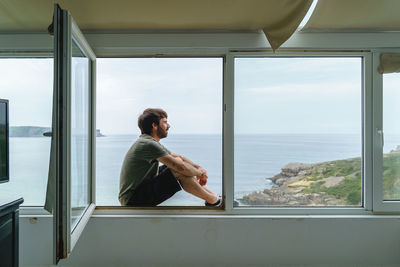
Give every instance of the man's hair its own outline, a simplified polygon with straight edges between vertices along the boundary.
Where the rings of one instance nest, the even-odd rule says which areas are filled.
[[[154,122],[157,126],[162,118],[167,118],[167,114],[164,110],[160,109],[152,108],[148,108],[143,111],[143,113],[139,116],[138,121],[138,126],[140,129],[142,134],[146,134],[150,135],[152,131],[152,125]]]

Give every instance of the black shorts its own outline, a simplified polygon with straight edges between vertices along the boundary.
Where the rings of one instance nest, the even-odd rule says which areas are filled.
[[[161,203],[173,196],[177,192],[181,190],[181,186],[177,179],[173,175],[171,171],[167,166],[164,165],[159,167],[159,174],[153,177],[142,182],[134,191],[131,197],[128,201],[126,205],[129,206],[156,206]]]

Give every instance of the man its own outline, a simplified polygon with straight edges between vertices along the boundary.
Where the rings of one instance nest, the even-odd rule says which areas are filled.
[[[148,108],[138,117],[138,125],[142,133],[128,151],[124,159],[120,176],[120,187],[119,200],[122,205],[131,206],[155,206],[170,198],[182,188],[189,193],[204,200],[206,206],[217,206],[221,204],[221,199],[213,192],[205,186],[208,178],[207,172],[201,167],[183,156],[173,153],[159,143],[160,139],[167,137],[170,126],[167,121],[167,113],[161,109],[154,109]],[[159,162],[163,163],[163,166],[159,167]]]

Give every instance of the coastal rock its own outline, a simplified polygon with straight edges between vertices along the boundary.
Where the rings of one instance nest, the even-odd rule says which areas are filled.
[[[274,181],[275,184],[279,186],[283,185],[286,181],[287,179],[287,177],[282,177]]]
[[[50,127],[29,126],[10,126],[9,131],[9,136],[12,137],[43,137],[43,134],[46,132],[52,131]]]
[[[314,181],[298,181],[290,184],[288,184],[288,187],[308,187],[314,183],[316,182]]]
[[[281,172],[273,177],[265,179],[270,180],[276,184],[276,187],[259,192],[254,192],[244,196],[241,200],[242,203],[249,205],[265,205],[288,206],[320,206],[339,205],[339,200],[333,196],[322,193],[319,194],[315,193],[305,194],[301,193],[302,189],[310,187],[316,181],[302,181],[305,175],[309,174],[310,170],[316,167],[318,164],[309,164],[294,162],[296,163],[290,163],[284,166],[281,170]],[[337,185],[344,177],[330,177],[323,180],[329,186]]]
[[[345,179],[345,177],[343,176],[331,176],[333,177],[324,178],[323,181],[325,182],[324,185],[324,186],[328,188],[334,186],[338,185],[341,181]]]
[[[294,194],[291,192],[274,189],[269,190],[265,190],[262,192],[254,192],[248,195],[244,196],[241,201],[249,205],[268,205],[291,206],[318,206],[337,205],[337,200],[331,196],[324,194],[306,194],[296,193]]]
[[[282,184],[287,183],[287,179],[293,177],[299,176],[303,176],[308,172],[306,171],[310,169],[314,166],[311,164],[300,163],[294,162],[296,163],[290,163],[286,165],[282,168],[280,173],[270,178],[265,178],[269,180],[270,180],[279,186],[284,185]]]
[[[281,170],[282,170],[281,173],[282,176],[290,177],[295,176],[299,174],[299,172],[307,170],[313,167],[313,165],[311,164],[300,163],[294,162],[296,163],[290,163],[284,166]]]
[[[103,137],[106,135],[103,135],[100,131],[100,129],[96,129],[96,137]]]
[[[399,145],[394,149],[389,152],[391,153],[396,152],[400,152],[400,145]]]

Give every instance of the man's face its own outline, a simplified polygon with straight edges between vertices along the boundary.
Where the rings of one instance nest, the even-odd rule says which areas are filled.
[[[159,124],[157,128],[157,136],[161,139],[167,137],[170,126],[167,121],[167,118],[162,118],[159,123]]]

